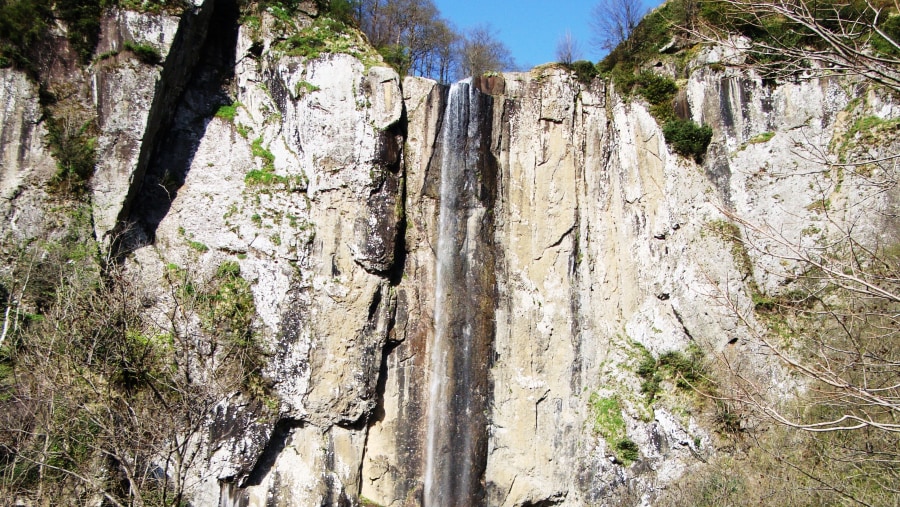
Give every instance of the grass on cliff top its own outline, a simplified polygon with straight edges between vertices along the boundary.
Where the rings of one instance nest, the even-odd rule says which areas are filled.
[[[364,63],[366,67],[381,63],[381,56],[367,43],[358,30],[338,20],[325,16],[320,16],[309,26],[276,45],[276,49],[287,55],[302,57],[306,59],[315,59],[324,54],[336,54],[340,53],[352,55]]]

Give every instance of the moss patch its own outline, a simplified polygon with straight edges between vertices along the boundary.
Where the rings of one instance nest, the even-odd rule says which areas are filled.
[[[627,437],[626,427],[618,397],[602,397],[596,393],[592,393],[588,401],[593,424],[594,432],[602,436],[613,450],[616,457],[623,465],[627,466],[639,458],[639,452],[636,444]]]

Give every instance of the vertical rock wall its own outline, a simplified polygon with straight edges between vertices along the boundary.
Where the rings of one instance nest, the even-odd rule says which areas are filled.
[[[710,436],[688,401],[671,394],[652,406],[645,401],[636,369],[642,355],[695,347],[723,355],[776,379],[781,378],[722,301],[723,293],[750,309],[750,287],[769,293],[787,289],[794,266],[749,252],[750,266],[714,228],[732,213],[770,225],[795,240],[811,232],[824,239],[836,225],[851,223],[875,239],[881,224],[865,216],[865,209],[889,210],[892,197],[860,184],[864,175],[838,171],[808,154],[829,153],[845,133],[855,87],[833,80],[768,85],[752,74],[698,68],[687,81],[680,109],[717,132],[703,165],[669,153],[659,126],[639,98],[625,99],[600,78],[585,84],[560,67],[473,80],[469,100],[480,105],[456,140],[441,134],[451,127],[447,88],[420,78],[400,79],[394,71],[346,54],[324,54],[314,59],[286,56],[238,21],[234,2],[209,0],[180,19],[115,11],[105,21],[100,51],[119,53],[96,62],[91,73],[99,127],[99,163],[91,184],[95,232],[99,239],[127,238],[125,267],[159,290],[147,312],[162,319],[178,305],[166,274],[175,267],[202,282],[226,262],[235,262],[251,287],[257,316],[253,331],[266,346],[267,409],[231,385],[214,385],[221,398],[194,444],[203,456],[187,491],[197,505],[372,505],[617,505],[652,501],[654,491],[685,472],[709,448]],[[17,72],[0,68],[0,158],[4,244],[33,237],[54,226],[39,214],[55,165],[44,143],[36,88]],[[621,437],[635,444],[639,459],[624,463],[598,419],[597,401],[613,400],[622,417]],[[461,397],[448,394],[448,404],[463,408],[438,415],[433,390],[443,365],[448,386],[464,378],[454,373],[467,363],[478,373],[451,392],[471,390],[478,402],[465,408]],[[436,348],[438,305],[446,305],[450,343],[471,331],[485,339],[468,348]],[[426,476],[468,482],[462,498],[427,499]],[[460,163],[458,184],[465,202],[446,215],[442,182],[454,160]],[[161,67],[139,63],[121,50],[125,40],[152,44],[165,60]],[[443,268],[455,274],[440,282],[441,227],[455,236],[457,254]],[[885,119],[898,116],[891,99],[871,94],[866,106]],[[466,457],[426,462],[470,436],[475,438]],[[190,332],[203,335],[199,316],[185,323]],[[697,62],[718,62],[715,51],[703,51]],[[210,23],[217,20],[231,27],[212,36]],[[215,113],[228,104],[235,107],[233,118]],[[826,198],[841,214],[822,213]]]

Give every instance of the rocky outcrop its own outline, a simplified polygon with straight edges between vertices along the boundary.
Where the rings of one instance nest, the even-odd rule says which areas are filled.
[[[714,127],[715,137],[702,165],[672,153],[647,105],[598,78],[585,84],[564,68],[551,66],[470,81],[465,108],[450,98],[448,88],[418,77],[401,80],[393,70],[348,54],[323,54],[311,59],[285,54],[266,35],[239,24],[236,3],[209,0],[179,18],[119,11],[109,13],[91,76],[99,130],[97,171],[90,183],[95,235],[158,292],[146,311],[165,317],[178,305],[166,275],[176,268],[197,280],[209,279],[224,263],[235,263],[251,288],[256,316],[253,332],[266,349],[265,400],[226,385],[193,446],[203,451],[187,491],[196,505],[360,505],[434,505],[433,492],[467,497],[459,503],[511,506],[644,504],[711,449],[709,432],[688,401],[672,394],[656,405],[646,402],[636,370],[642,355],[692,348],[742,359],[746,367],[781,378],[721,298],[723,294],[749,308],[752,294],[788,290],[795,264],[741,249],[728,226],[731,214],[769,225],[789,239],[823,238],[848,222],[873,237],[880,226],[857,203],[886,207],[890,198],[815,158],[830,153],[844,134],[854,89],[837,79],[771,84],[748,72],[713,70],[722,55],[702,50],[679,98],[679,111]],[[39,215],[55,165],[45,144],[36,88],[17,72],[0,68],[0,143],[3,237],[26,239],[51,226]],[[152,45],[163,58],[158,66],[134,59],[124,48],[125,41]],[[898,116],[892,100],[872,94],[867,105],[886,119]],[[621,415],[621,428],[606,429],[598,411],[605,402]],[[184,326],[198,335],[204,333],[200,317],[188,315]],[[617,447],[627,440],[634,454],[623,460]],[[846,212],[824,215],[825,200]]]
[[[10,69],[0,69],[0,101],[3,105],[0,115],[0,160],[2,164],[0,175],[0,212],[4,218],[4,226],[0,231],[5,250],[38,236],[53,225],[47,222],[52,218],[43,213],[49,199],[45,187],[56,171],[56,165],[45,142],[46,130],[41,122],[42,112],[39,104],[37,87],[22,74]]]

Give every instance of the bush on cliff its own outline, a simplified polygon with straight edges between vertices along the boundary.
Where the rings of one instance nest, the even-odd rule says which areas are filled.
[[[690,120],[679,120],[675,119],[666,123],[663,128],[663,133],[666,141],[674,152],[686,157],[691,157],[699,163],[704,155],[712,137],[712,129],[708,126],[701,126]]]

